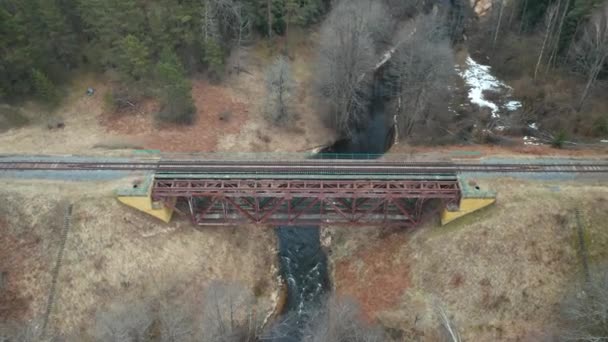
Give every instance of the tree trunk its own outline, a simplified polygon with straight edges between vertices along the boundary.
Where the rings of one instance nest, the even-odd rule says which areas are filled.
[[[574,33],[571,38],[568,46],[568,50],[567,55],[571,55],[572,51],[572,49],[575,45],[576,39],[579,35],[579,31],[581,26],[581,20],[577,21],[575,28]]]
[[[209,38],[209,3],[207,2],[205,3],[204,14],[204,42],[207,43]]]
[[[504,0],[501,0],[500,5],[501,5],[499,13],[499,17],[498,20],[494,37],[493,42],[493,48],[496,45],[500,29],[503,15],[505,5],[504,4]]]
[[[272,36],[272,0],[267,0],[266,2],[267,12],[267,16],[268,34],[268,38],[271,38]]]
[[[561,14],[557,31],[555,34],[553,45],[549,55],[549,59],[547,65],[547,73],[555,63],[557,56],[558,50],[559,52],[561,34],[563,30],[563,26],[570,6],[570,0],[566,0],[565,6]],[[560,0],[559,4],[561,5],[561,0]]]
[[[291,16],[289,12],[288,11],[285,15],[285,35],[284,50],[284,54],[287,56],[289,56],[289,30],[291,18]]]
[[[521,35],[524,29],[524,24],[526,19],[525,17],[527,13],[528,0],[524,0],[523,5],[522,12],[520,20],[520,24],[519,33]]]
[[[518,5],[519,6],[521,2],[522,1],[517,1],[517,5],[513,5],[509,14],[508,25],[509,28],[512,28],[512,25],[517,13],[519,9]]]
[[[241,70],[240,61],[240,50],[242,42],[242,30],[243,32],[242,24],[239,24],[239,31],[238,36],[237,43],[235,47],[236,69],[237,75],[239,75]]]
[[[407,137],[411,136],[414,126],[416,122],[419,118],[420,114],[423,110],[421,107],[421,99],[425,91],[424,87],[417,92],[416,99],[414,103],[413,112],[414,110],[414,115],[410,117],[408,121],[407,122],[405,134]]]
[[[544,52],[548,38],[550,33],[549,29],[547,29],[543,42],[541,49],[536,65],[534,73],[534,80],[536,80],[537,79],[537,75],[541,64]]]
[[[579,113],[583,107],[591,89],[596,81],[608,56],[605,55],[598,58],[591,71],[586,85],[580,99],[577,110]]]
[[[278,96],[279,112],[279,117],[277,121],[280,122],[285,119],[285,106],[283,97],[284,93],[284,81],[285,83],[283,71],[281,71],[279,82]]]
[[[547,16],[548,21],[546,24],[546,30],[545,35],[541,49],[537,62],[534,73],[534,80],[536,80],[538,75],[538,71],[539,71],[547,44],[553,28],[554,19],[556,14],[555,7],[551,7],[548,9]]]

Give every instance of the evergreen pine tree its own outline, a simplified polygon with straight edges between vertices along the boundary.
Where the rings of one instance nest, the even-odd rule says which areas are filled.
[[[119,70],[122,79],[128,82],[138,81],[146,79],[151,69],[150,57],[147,47],[136,37],[132,35],[128,35],[120,41],[117,48],[116,63],[117,70]]]
[[[164,51],[160,61],[157,65],[156,70],[158,81],[160,85],[162,106],[161,110],[158,114],[158,118],[162,121],[177,123],[190,124],[194,122],[196,110],[191,94],[191,85],[185,76],[183,68],[176,55],[172,52]]]
[[[59,94],[57,89],[55,85],[50,81],[46,75],[37,69],[33,69],[31,74],[36,95],[43,101],[52,107],[56,106],[59,102]]]

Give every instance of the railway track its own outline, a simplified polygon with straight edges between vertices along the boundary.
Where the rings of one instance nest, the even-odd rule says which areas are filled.
[[[451,174],[467,172],[496,173],[608,173],[608,163],[591,162],[571,163],[558,163],[494,164],[420,163],[374,160],[313,160],[291,161],[204,161],[182,160],[134,161],[113,161],[103,162],[44,160],[37,161],[29,160],[0,160],[0,171],[152,171],[158,173],[173,174],[185,174],[276,175],[364,175],[368,174],[379,175],[430,174]]]

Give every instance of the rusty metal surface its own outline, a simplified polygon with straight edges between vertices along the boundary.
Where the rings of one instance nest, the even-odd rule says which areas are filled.
[[[195,225],[234,225],[248,223],[278,225],[300,225],[341,224],[353,226],[362,225],[374,225],[412,227],[420,222],[424,203],[431,200],[438,200],[444,205],[457,205],[460,198],[460,189],[458,181],[455,176],[452,180],[435,181],[431,180],[378,181],[310,180],[205,180],[155,179],[152,194],[154,200],[171,203],[169,199],[178,198],[176,209],[189,214]]]

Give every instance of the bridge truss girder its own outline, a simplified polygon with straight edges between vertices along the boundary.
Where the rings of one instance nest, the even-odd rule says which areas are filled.
[[[283,225],[307,225],[330,224],[359,226],[360,225],[377,225],[411,227],[419,224],[425,202],[432,200],[439,200],[445,205],[458,205],[460,198],[460,188],[457,180],[378,180],[371,181],[353,180],[285,180],[161,179],[156,179],[152,192],[153,200],[163,202],[168,206],[185,208],[195,225],[235,225],[251,223],[256,224]]]

